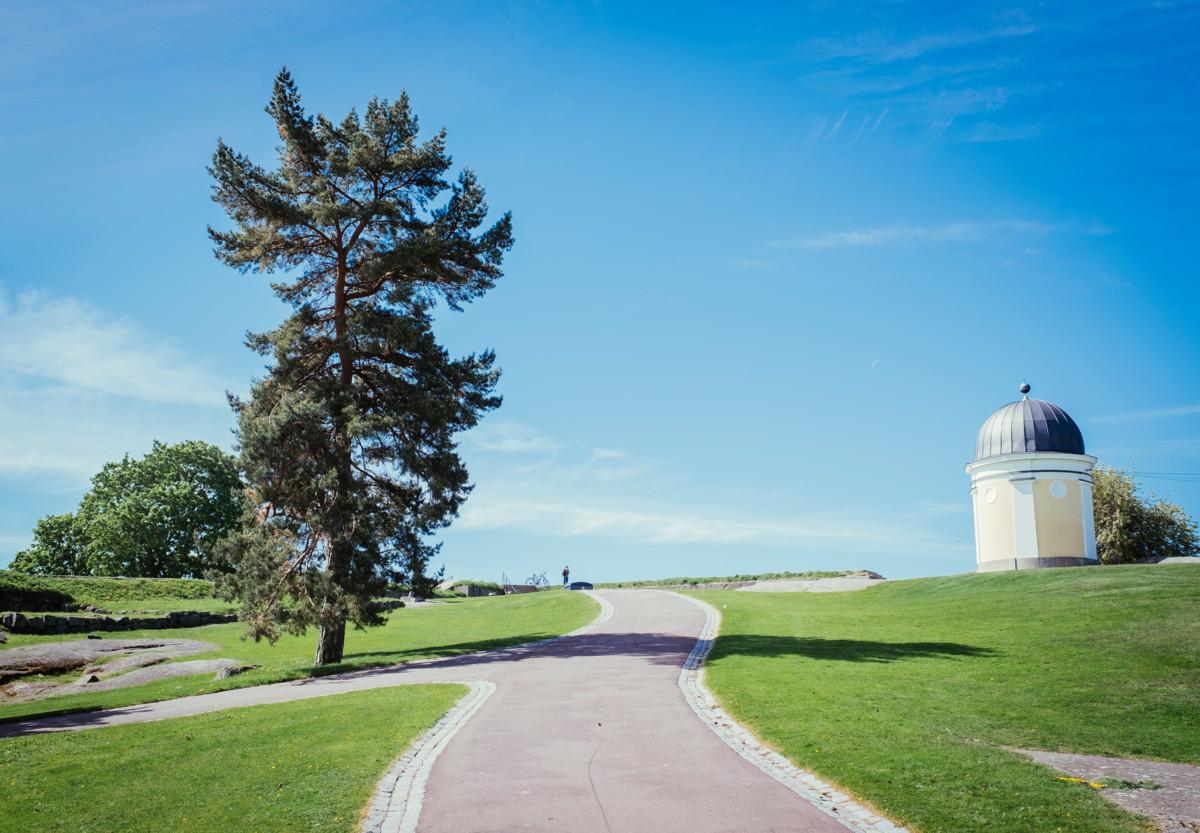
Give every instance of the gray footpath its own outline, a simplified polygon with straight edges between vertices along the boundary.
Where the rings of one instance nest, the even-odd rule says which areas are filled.
[[[767,749],[717,707],[704,685],[700,667],[716,633],[716,611],[689,598],[651,589],[598,591],[603,613],[591,627],[555,640],[480,654],[236,690],[103,711],[0,724],[0,737],[142,722],[403,684],[458,681],[472,686],[464,700],[396,762],[383,777],[366,816],[366,829],[393,831],[568,831],[572,833],[697,833],[835,833],[898,830],[891,823]]]

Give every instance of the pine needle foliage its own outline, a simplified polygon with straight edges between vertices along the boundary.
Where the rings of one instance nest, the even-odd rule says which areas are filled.
[[[252,636],[271,638],[319,625],[318,666],[341,660],[346,622],[366,627],[383,621],[371,601],[391,582],[420,583],[436,550],[427,537],[453,520],[471,488],[453,438],[500,404],[492,351],[453,358],[435,339],[432,316],[441,304],[456,311],[494,286],[512,239],[509,213],[489,225],[484,190],[472,172],[464,169],[452,182],[444,129],[423,141],[405,93],[396,101],[373,98],[362,116],[353,110],[339,123],[305,113],[296,84],[286,68],[278,74],[267,110],[280,136],[277,168],[268,170],[219,141],[211,166],[214,199],[233,221],[230,230],[208,229],[218,259],[239,270],[276,276],[272,288],[293,310],[276,329],[248,335],[247,345],[269,359],[267,376],[255,381],[248,399],[232,398],[243,465],[253,491],[244,528],[225,545],[236,571],[221,583],[225,592],[240,599]]]

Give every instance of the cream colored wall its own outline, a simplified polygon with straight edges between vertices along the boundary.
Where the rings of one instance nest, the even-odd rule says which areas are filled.
[[[977,555],[978,563],[999,559],[1010,559],[1015,557],[1014,518],[1014,491],[1011,484],[1004,480],[991,480],[978,484],[974,496],[977,527]],[[987,503],[986,496],[989,489],[996,489],[996,501]]]
[[[1079,557],[1085,555],[1083,504],[1079,481],[1072,479],[1039,479],[1034,482],[1034,497],[1039,557]],[[1051,485],[1059,481],[1066,487],[1066,496],[1056,499],[1051,493]]]

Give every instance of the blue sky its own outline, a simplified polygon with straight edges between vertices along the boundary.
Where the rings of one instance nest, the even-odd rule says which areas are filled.
[[[311,109],[335,115],[406,88],[427,130],[447,126],[452,155],[478,172],[495,208],[513,210],[517,243],[500,287],[462,313],[443,316],[438,330],[454,351],[497,350],[506,404],[462,443],[477,489],[458,523],[443,536],[447,574],[494,579],[562,569],[593,579],[862,566],[896,577],[963,572],[974,567],[966,464],[978,425],[1026,379],[1080,422],[1090,453],[1143,472],[1200,472],[1199,271],[1200,7],[1184,2],[1078,4],[824,3],[744,6],[609,4],[304,3],[198,3],[7,3],[0,11],[0,143],[5,175],[0,211],[0,565],[24,545],[38,516],[72,509],[99,464],[163,441],[197,438],[232,446],[225,391],[245,391],[261,362],[240,344],[244,331],[272,326],[284,312],[261,278],[236,274],[213,259],[204,226],[222,221],[204,170],[218,137],[267,164],[275,141],[263,108],[279,66],[290,66]],[[1144,485],[1200,515],[1200,484],[1146,477]]]

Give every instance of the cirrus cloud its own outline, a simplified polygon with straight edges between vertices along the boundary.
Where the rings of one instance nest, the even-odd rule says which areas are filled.
[[[60,383],[83,390],[153,402],[225,407],[224,385],[203,364],[186,356],[180,349],[140,330],[134,325],[72,297],[53,297],[35,291],[21,294],[12,302],[0,294],[0,371]]]

